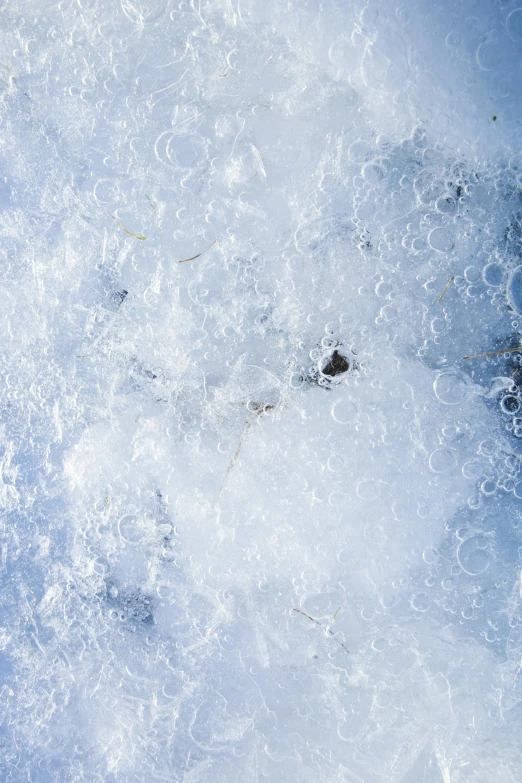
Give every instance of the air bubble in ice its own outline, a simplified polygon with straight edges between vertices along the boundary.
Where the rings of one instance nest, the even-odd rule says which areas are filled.
[[[436,398],[442,403],[446,405],[457,405],[464,399],[467,389],[467,378],[456,370],[449,370],[440,373],[437,377],[434,383],[434,390]]]
[[[507,299],[508,303],[517,314],[522,315],[522,266],[518,266],[509,275],[507,286]]]
[[[354,421],[357,416],[357,407],[354,402],[348,399],[340,399],[332,405],[331,412],[332,418],[337,422],[341,424],[347,424]]]
[[[493,287],[497,287],[501,285],[503,277],[503,269],[499,264],[492,262],[484,267],[483,272],[483,278],[485,283]]]
[[[490,563],[490,546],[484,535],[476,535],[468,538],[459,545],[457,552],[457,558],[461,567],[467,574],[475,576],[485,572],[488,568]]]
[[[435,228],[428,234],[428,241],[431,248],[439,252],[444,253],[450,252],[454,245],[452,237],[448,230],[443,228]]]

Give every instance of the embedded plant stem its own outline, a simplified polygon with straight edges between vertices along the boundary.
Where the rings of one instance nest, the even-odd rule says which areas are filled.
[[[522,351],[522,345],[517,347],[489,352],[473,355],[462,357],[466,360],[469,359],[473,359],[491,356],[510,353],[513,352]]]
[[[261,414],[271,409],[275,406],[267,405],[261,407],[249,421],[247,421],[241,433],[236,450],[230,462],[226,472],[219,492],[218,499],[220,498],[222,493],[228,476],[235,464],[247,435],[249,432],[253,424]]]
[[[335,637],[335,635],[332,630],[325,625],[308,614],[297,608],[293,608],[293,611],[300,614],[308,619],[313,622],[313,623],[326,629],[327,633]],[[341,647],[349,654],[351,653],[346,646],[342,642],[338,641]]]
[[[179,259],[179,263],[184,263],[198,258],[208,251],[217,241],[218,240],[214,240],[209,246],[199,253],[191,257],[180,260]]]
[[[448,281],[444,289],[439,297],[436,303],[440,303],[442,299],[446,293],[455,278],[454,274]]]
[[[131,236],[139,240],[146,240],[146,236],[139,234],[137,234],[125,228],[118,220],[115,216],[109,213],[112,218],[117,222],[119,227],[126,233]]]

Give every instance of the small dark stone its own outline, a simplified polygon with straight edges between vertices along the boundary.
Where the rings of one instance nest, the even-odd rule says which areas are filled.
[[[346,358],[340,354],[337,350],[334,350],[327,364],[321,369],[324,376],[333,377],[345,373],[350,369],[350,365]]]
[[[462,194],[462,186],[459,185],[457,188],[457,198],[460,198]]]

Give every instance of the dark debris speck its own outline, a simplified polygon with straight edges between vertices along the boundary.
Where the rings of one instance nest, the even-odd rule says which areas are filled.
[[[346,358],[340,354],[337,350],[334,350],[327,363],[322,370],[323,375],[330,377],[335,377],[346,372],[350,369],[350,365]]]
[[[124,289],[121,289],[123,290],[113,292],[111,296],[113,302],[117,305],[121,305],[125,300],[128,295],[128,291]]]

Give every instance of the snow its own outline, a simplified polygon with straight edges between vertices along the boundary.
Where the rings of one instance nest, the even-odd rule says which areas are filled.
[[[189,783],[518,783],[521,775],[522,681],[522,368],[519,352],[501,353],[521,345],[522,17],[520,2],[313,0],[91,0],[3,0],[0,69],[0,779],[10,783]]]

